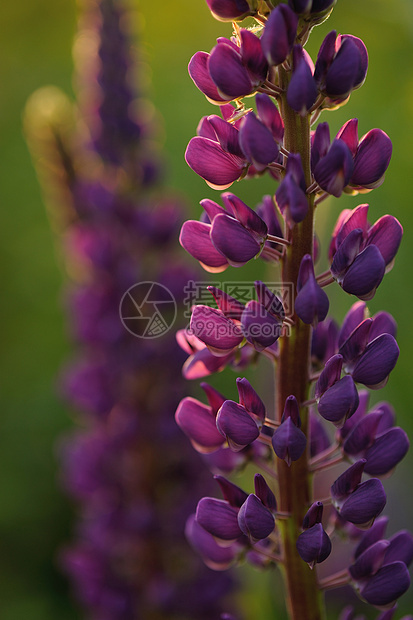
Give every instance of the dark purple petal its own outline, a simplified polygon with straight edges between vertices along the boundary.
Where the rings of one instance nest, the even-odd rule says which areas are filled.
[[[385,262],[380,252],[376,246],[371,245],[366,247],[356,258],[345,274],[340,284],[347,293],[355,295],[363,299],[371,299],[382,280],[385,272]]]
[[[301,427],[301,421],[299,413],[299,406],[297,400],[294,395],[289,395],[286,399],[282,416],[281,421],[282,423],[289,418],[291,418],[295,426]]]
[[[221,405],[225,402],[226,398],[212,386],[204,382],[200,382],[200,386],[204,391],[207,397],[209,405],[215,417]]]
[[[409,440],[404,430],[399,427],[395,427],[390,429],[377,438],[373,444],[365,454],[366,462],[365,470],[369,475],[380,476],[388,473],[403,459],[409,448]]]
[[[245,118],[241,126],[239,134],[240,145],[246,159],[254,166],[257,171],[261,171],[265,169],[267,165],[275,160],[278,155],[278,147],[271,132],[262,122],[258,120],[254,113],[250,111]]]
[[[287,58],[293,47],[297,32],[298,18],[292,10],[285,4],[279,4],[270,14],[265,27],[261,40],[262,49],[265,57],[270,65],[279,65]]]
[[[236,220],[230,216],[224,214],[220,214],[215,217],[212,224],[211,233],[211,239],[217,251],[221,252],[225,257],[230,265],[237,267],[243,265],[260,253],[261,246],[250,232]]]
[[[221,312],[208,306],[198,305],[193,309],[190,326],[193,334],[208,346],[221,351],[229,351],[238,346],[243,341],[243,336],[239,328],[231,320],[226,318]]]
[[[367,49],[363,41],[359,38],[352,35],[347,34],[345,35],[339,35],[340,40],[343,42],[349,40],[354,44],[355,44],[358,50],[360,58],[359,69],[358,75],[356,76],[354,86],[353,84],[353,89],[359,88],[364,82],[366,77],[368,65],[368,54]]]
[[[316,524],[322,522],[323,506],[322,502],[318,501],[314,502],[304,517],[302,527],[304,529],[308,529],[312,527]]]
[[[325,157],[329,149],[330,145],[330,132],[328,122],[319,123],[312,137],[311,152],[311,169],[313,172],[317,164],[321,159]]]
[[[274,494],[261,474],[257,473],[254,477],[254,483],[255,493],[264,505],[272,512],[276,512],[277,508],[276,498]]]
[[[210,117],[203,116],[201,119],[197,127],[196,134],[198,136],[204,137],[216,141],[217,139],[216,133],[209,120]]]
[[[199,260],[208,271],[219,272],[224,270],[228,267],[228,262],[221,252],[217,251],[211,241],[210,237],[211,225],[193,220],[185,221],[182,227],[179,240],[183,248],[196,259]]]
[[[343,445],[343,449],[346,454],[355,455],[362,455],[374,443],[380,421],[383,414],[380,412],[371,412],[359,421],[345,440]]]
[[[243,304],[234,298],[223,291],[213,286],[208,286],[207,288],[214,298],[218,306],[221,311],[227,318],[235,320],[240,320],[242,313],[245,308],[244,304]]]
[[[388,376],[395,366],[399,355],[399,348],[395,339],[389,334],[383,334],[368,344],[364,352],[356,364],[352,374],[354,381],[361,383],[373,389],[380,385]]]
[[[225,43],[218,43],[213,49],[210,54],[208,65],[208,69],[211,77],[217,88],[219,93],[224,99],[231,100],[250,94],[254,89],[253,85],[247,70],[242,61],[240,53],[235,50],[232,46]]]
[[[229,192],[225,192],[221,196],[226,207],[242,225],[250,231],[256,234],[257,238],[261,242],[266,237],[268,230],[266,223],[262,219],[255,211],[246,205],[243,201],[233,194]]]
[[[392,316],[388,312],[381,311],[374,315],[372,325],[370,331],[369,338],[370,342],[380,335],[387,333],[395,337],[397,332],[397,326],[396,322]]]
[[[239,397],[240,404],[249,412],[254,414],[262,421],[264,421],[266,413],[265,405],[257,393],[252,387],[249,381],[245,378],[237,378],[236,381]]]
[[[377,221],[368,232],[367,244],[375,245],[379,250],[385,262],[386,266],[390,264],[394,258],[398,250],[403,234],[403,228],[396,218],[390,215],[386,215],[377,220]]]
[[[373,321],[370,319],[364,319],[350,334],[340,347],[339,350],[345,361],[346,367],[351,367],[364,352],[370,340],[370,332]]]
[[[252,82],[257,85],[266,79],[268,68],[268,64],[262,52],[261,43],[260,38],[250,31],[245,29],[240,29],[241,49],[241,54],[242,60],[250,75]]]
[[[256,98],[257,113],[260,120],[271,132],[274,138],[277,143],[282,143],[284,132],[284,123],[278,109],[269,96],[265,94],[257,94],[255,100]]]
[[[223,151],[219,143],[199,136],[196,136],[190,140],[185,153],[185,158],[188,165],[200,176],[215,188],[220,188],[225,189],[241,176],[245,163],[241,158],[232,155]]]
[[[201,452],[206,452],[218,449],[223,443],[223,438],[216,427],[215,416],[211,408],[198,401],[191,397],[186,397],[180,403],[175,414],[175,419],[178,425],[189,438],[197,450]]]
[[[390,544],[388,540],[379,540],[367,548],[364,552],[360,554],[356,561],[349,568],[350,576],[356,581],[374,575],[381,567],[387,550]]]
[[[341,354],[336,354],[329,359],[326,363],[325,367],[322,372],[316,384],[314,397],[318,400],[327,389],[333,386],[336,382],[340,380],[342,367],[343,363],[343,358]]]
[[[310,68],[306,61],[302,58],[295,67],[287,89],[287,101],[290,107],[299,114],[303,116],[307,114],[307,113],[315,102],[318,94],[317,87]]]
[[[350,151],[345,143],[340,140],[334,140],[326,156],[319,161],[314,170],[314,178],[322,189],[339,198],[344,188],[349,182],[352,176],[353,170],[353,159]]]
[[[353,42],[351,38],[342,38],[342,43],[332,63],[328,69],[325,80],[325,92],[328,96],[333,98],[338,97],[346,97],[358,83],[361,75],[361,62],[360,53],[357,45]]]
[[[207,216],[209,221],[208,223],[212,223],[213,219],[219,214],[223,214],[227,215],[229,213],[225,209],[214,201],[207,199],[200,200],[200,204],[203,208]]]
[[[363,301],[359,301],[353,304],[343,320],[342,326],[340,330],[338,342],[338,346],[341,347],[348,338],[353,331],[366,317],[366,305]]]
[[[223,540],[236,540],[242,533],[239,527],[237,518],[238,510],[232,507],[226,501],[208,497],[204,497],[198,503],[196,514],[196,522],[212,535]]]
[[[216,138],[224,151],[243,159],[243,154],[240,148],[239,141],[239,131],[232,124],[227,122],[218,116],[212,115],[207,118],[215,133]]]
[[[295,302],[295,312],[304,323],[309,324],[316,324],[326,318],[329,307],[329,302],[328,297],[318,284],[315,278],[313,265],[311,256],[308,254],[303,257],[301,262],[298,276],[297,287],[298,293]]]
[[[351,466],[343,473],[338,477],[331,487],[331,494],[334,499],[339,500],[345,498],[355,491],[355,490],[361,481],[366,459],[361,459]]]
[[[206,0],[207,4],[215,18],[221,21],[235,21],[243,18],[252,13],[249,5],[246,0]]]
[[[297,460],[301,457],[305,450],[307,441],[304,434],[293,422],[291,417],[288,417],[276,430],[272,438],[272,444],[275,452],[278,457],[286,461],[288,465]]]
[[[224,547],[219,545],[211,534],[204,529],[195,519],[195,515],[191,515],[187,521],[185,529],[185,535],[193,549],[201,555],[207,566],[213,570],[226,570],[235,558],[236,553],[232,546],[227,546]]]
[[[384,538],[389,519],[387,516],[383,516],[376,519],[373,524],[363,535],[360,542],[355,549],[354,553],[354,557],[357,559],[367,548],[381,539]]]
[[[336,53],[336,42],[337,34],[335,29],[326,35],[320,47],[315,65],[314,76],[317,86],[322,90],[324,89],[325,79],[328,69],[333,61]]]
[[[275,196],[279,208],[291,229],[295,224],[304,220],[308,211],[308,202],[306,194],[299,186],[293,177],[293,175],[287,173],[277,189]]]
[[[274,294],[262,281],[258,280],[254,282],[254,286],[256,291],[259,303],[264,306],[267,311],[272,314],[280,320],[283,320],[285,317],[285,313],[283,305],[281,299]]]
[[[248,494],[244,492],[241,488],[236,485],[222,476],[220,475],[215,475],[214,478],[216,480],[220,487],[225,500],[229,502],[229,504],[235,508],[240,508],[245,501],[248,497]]]
[[[210,75],[208,69],[209,54],[201,51],[195,54],[190,60],[188,68],[190,76],[199,90],[207,96],[207,98],[213,102],[218,103],[225,101],[218,92],[217,88]]]
[[[243,533],[255,541],[267,538],[273,531],[275,524],[274,518],[270,511],[255,494],[250,494],[247,499],[241,507],[238,514],[238,523],[240,528]]]
[[[339,427],[343,425],[347,418],[351,416],[357,409],[359,402],[357,389],[351,376],[347,375],[338,381],[322,395],[318,403],[318,412],[323,418],[333,423]]]
[[[313,330],[311,350],[312,356],[316,358],[317,362],[323,363],[335,354],[337,347],[338,334],[339,330],[336,322],[332,319],[326,319],[326,320],[318,323],[317,327]]]
[[[340,513],[343,518],[357,525],[363,525],[368,523],[382,512],[386,503],[386,495],[382,483],[377,478],[372,478],[360,484],[354,492],[349,496],[340,509]]]
[[[384,565],[397,561],[402,561],[408,566],[410,565],[413,559],[413,537],[411,533],[406,530],[401,530],[392,536],[389,540],[390,544],[386,551],[384,561]]]
[[[351,176],[351,185],[367,187],[379,185],[390,162],[392,151],[392,144],[390,139],[385,132],[379,129],[374,129],[365,134],[360,141],[358,149],[354,161],[354,170]]]
[[[282,322],[267,311],[263,305],[254,300],[250,300],[247,304],[242,316],[241,321],[242,331],[245,337],[256,349],[260,351],[272,345],[281,336]]]
[[[328,536],[324,530],[321,523],[318,523],[301,533],[298,538],[296,544],[298,553],[303,560],[312,566],[316,563],[321,563],[331,554],[331,542]]]
[[[369,579],[367,583],[360,591],[361,596],[369,603],[376,606],[387,606],[397,600],[400,596],[406,592],[410,585],[410,578],[408,570],[403,562],[395,562],[381,568],[374,576]]]
[[[222,406],[218,413],[216,420],[217,428],[227,439],[231,448],[237,451],[254,441],[259,435],[259,430],[256,423],[246,410],[245,408],[233,401],[227,400]]]
[[[274,199],[271,195],[266,195],[262,197],[262,201],[257,207],[256,212],[267,225],[269,234],[282,238],[283,238],[283,232],[276,214]],[[272,248],[273,247],[280,249],[280,245],[272,242],[268,242]]]
[[[312,0],[288,0],[288,4],[292,10],[298,14],[306,14],[310,12],[312,4]]]
[[[347,271],[358,255],[360,250],[363,239],[363,232],[361,228],[356,228],[349,233],[344,239],[342,243],[339,245],[330,268],[331,273],[335,279],[341,283]]]
[[[316,456],[322,452],[330,447],[331,443],[330,438],[327,432],[321,422],[318,416],[311,412],[310,413],[310,454],[311,458]]]

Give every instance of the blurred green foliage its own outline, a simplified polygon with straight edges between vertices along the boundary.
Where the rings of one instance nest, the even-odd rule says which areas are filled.
[[[23,2],[3,3],[0,24],[0,161],[0,278],[2,294],[0,308],[2,330],[0,362],[2,403],[0,417],[0,617],[5,620],[72,620],[81,616],[68,597],[66,583],[56,569],[57,548],[70,538],[72,510],[57,487],[56,440],[71,424],[68,413],[59,401],[55,391],[56,374],[70,350],[62,309],[62,274],[58,267],[54,245],[39,188],[22,135],[21,116],[26,99],[36,88],[52,83],[71,93],[71,47],[76,25],[75,0],[27,0]],[[406,230],[394,271],[386,277],[370,307],[373,313],[381,308],[393,313],[398,323],[401,357],[387,387],[374,398],[390,400],[396,408],[399,422],[413,438],[413,420],[410,409],[413,392],[413,332],[411,328],[413,301],[412,271],[413,257],[413,213],[408,182],[412,179],[413,95],[413,5],[411,0],[339,0],[330,22],[314,30],[308,47],[314,57],[325,34],[332,28],[361,37],[369,48],[370,64],[366,85],[354,93],[346,107],[321,119],[330,121],[333,135],[349,117],[358,116],[361,135],[373,127],[382,127],[394,141],[394,155],[383,186],[365,197],[334,199],[322,204],[316,219],[325,252],[329,233],[340,211],[368,200],[373,221],[388,211],[400,219]],[[194,87],[185,68],[191,55],[201,49],[210,51],[217,36],[230,36],[230,25],[214,22],[203,0],[176,0],[162,3],[140,2],[143,15],[141,33],[142,58],[149,63],[152,83],[148,94],[164,118],[165,155],[169,165],[169,184],[184,193],[195,218],[200,214],[199,199],[217,195],[184,164],[183,152],[201,116],[216,111]],[[411,473],[413,454],[409,455],[387,486],[391,531],[412,525]],[[260,593],[255,603],[244,596],[249,618],[284,620],[283,612],[275,613],[282,595],[280,586],[270,586],[273,577],[248,570],[245,577]],[[274,189],[270,179],[244,182],[232,189],[252,206]],[[338,289],[333,295],[332,312],[340,319],[354,300]],[[230,269],[225,277],[247,279],[254,273],[255,264],[242,271]],[[413,597],[408,595],[400,603],[400,611],[411,612]]]

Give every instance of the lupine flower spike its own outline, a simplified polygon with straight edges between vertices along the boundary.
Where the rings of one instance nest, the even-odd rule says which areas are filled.
[[[344,106],[364,83],[368,68],[368,52],[362,40],[350,34],[327,33],[314,61],[303,47],[315,26],[325,21],[334,8],[335,0],[293,0],[273,2],[206,0],[213,16],[222,21],[236,20],[232,39],[220,38],[210,53],[197,52],[190,61],[189,71],[194,83],[222,113],[203,118],[185,153],[188,165],[212,187],[223,191],[234,182],[267,175],[277,183],[272,196],[257,197],[258,209],[251,209],[234,194],[223,193],[222,205],[207,198],[200,203],[207,215],[183,225],[180,239],[182,246],[210,272],[239,268],[261,256],[274,282],[273,267],[275,262],[283,284],[280,291],[271,291],[261,280],[254,283],[257,299],[237,299],[216,286],[209,288],[218,306],[194,305],[190,331],[177,337],[189,356],[183,372],[189,379],[223,371],[227,365],[239,371],[264,356],[276,368],[275,403],[270,405],[268,379],[261,376],[262,365],[254,365],[253,386],[243,377],[237,380],[239,401],[215,395],[208,405],[186,397],[177,408],[176,419],[197,450],[204,453],[217,477],[223,498],[204,497],[190,521],[190,539],[207,563],[222,568],[247,559],[256,566],[272,568],[279,563],[284,580],[286,610],[291,620],[322,620],[326,615],[323,591],[349,584],[363,601],[380,610],[377,620],[392,620],[398,599],[410,587],[408,568],[413,556],[413,537],[405,530],[385,539],[388,518],[383,515],[387,500],[382,480],[395,470],[409,448],[409,438],[396,423],[395,412],[389,403],[381,402],[369,409],[369,390],[379,390],[388,381],[399,355],[394,318],[385,311],[370,316],[367,305],[394,264],[403,233],[402,225],[392,215],[374,217],[374,201],[343,210],[333,231],[328,253],[330,269],[318,275],[315,265],[322,248],[314,230],[315,210],[328,197],[371,192],[383,182],[392,154],[391,140],[383,130],[366,128],[360,139],[357,118],[349,119],[334,137],[326,121],[317,122],[322,112]],[[340,327],[329,315],[328,286],[336,282],[341,287],[343,304],[352,296],[353,304]],[[244,477],[245,490],[237,485],[237,473],[247,462],[255,473],[254,484]],[[339,620],[355,620],[357,611],[347,606]],[[353,555],[341,553],[337,534],[348,543]],[[265,385],[266,405],[258,392]],[[228,385],[228,394],[233,393],[232,380]]]

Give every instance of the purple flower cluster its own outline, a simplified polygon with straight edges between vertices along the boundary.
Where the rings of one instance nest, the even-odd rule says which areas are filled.
[[[230,366],[239,371],[264,355],[277,369],[276,406],[267,406],[246,377],[236,379],[237,396],[234,400],[204,382],[207,404],[188,396],[181,401],[174,416],[179,426],[210,465],[223,498],[203,497],[187,526],[187,537],[209,566],[221,570],[246,558],[259,567],[282,566],[285,579],[287,609],[293,620],[324,617],[321,591],[350,584],[362,600],[385,611],[379,619],[392,619],[397,599],[410,587],[408,568],[413,558],[413,536],[405,530],[385,540],[386,517],[380,516],[388,500],[381,479],[390,475],[409,449],[408,435],[396,425],[393,407],[385,401],[368,408],[369,390],[378,390],[386,384],[399,356],[395,320],[386,311],[370,316],[366,305],[393,264],[404,230],[391,214],[369,224],[367,203],[341,213],[332,235],[329,251],[330,269],[316,276],[315,265],[319,249],[314,230],[314,214],[318,205],[331,195],[367,193],[381,184],[390,161],[393,144],[381,129],[372,129],[359,140],[357,119],[350,119],[331,142],[329,125],[323,121],[313,128],[323,110],[342,106],[365,80],[368,62],[367,48],[359,38],[330,32],[323,41],[314,64],[304,46],[313,27],[326,19],[336,3],[306,0],[259,4],[252,1],[206,0],[216,19],[240,21],[251,15],[258,24],[248,30],[236,25],[232,39],[220,38],[210,53],[196,52],[189,64],[190,77],[212,103],[220,106],[222,116],[204,116],[186,150],[186,163],[214,189],[226,189],[237,179],[269,173],[279,184],[274,196],[265,196],[255,211],[231,192],[222,193],[223,207],[208,198],[200,202],[204,210],[200,221],[190,220],[181,229],[180,244],[210,272],[217,273],[261,257],[271,266],[278,264],[283,284],[281,292],[274,292],[259,280],[255,282],[256,299],[239,300],[216,287],[208,287],[218,307],[194,305],[189,332],[180,332],[177,340],[189,355],[183,374],[189,379],[205,377]],[[359,298],[348,311],[340,328],[329,316],[329,300],[324,288],[336,281],[345,292]],[[325,561],[340,564],[331,539],[336,532],[354,544],[352,564],[321,578],[315,566]],[[257,469],[253,487],[246,492],[233,481],[237,472],[248,463]],[[246,107],[245,97],[255,96],[255,111]],[[341,616],[346,620],[354,618],[350,607]],[[294,288],[294,300],[288,302],[287,287]]]
[[[76,125],[64,114],[72,107],[62,95],[50,90],[36,94],[29,133],[33,144],[42,157],[42,176],[59,212],[65,261],[72,280],[66,291],[72,334],[77,344],[77,358],[67,366],[62,378],[62,391],[79,416],[83,427],[62,441],[63,483],[69,494],[77,501],[79,516],[75,542],[62,553],[62,566],[72,578],[78,598],[90,618],[102,620],[134,620],[138,618],[191,618],[208,619],[219,616],[222,600],[233,586],[231,577],[220,577],[192,553],[185,537],[185,522],[202,493],[209,492],[211,483],[202,459],[191,450],[174,421],[173,413],[184,391],[180,369],[184,357],[171,332],[158,339],[135,337],[123,327],[119,314],[120,301],[129,288],[139,282],[156,283],[168,288],[178,303],[183,301],[183,289],[189,278],[196,278],[196,270],[189,269],[176,254],[174,244],[181,221],[181,208],[173,198],[153,200],[144,189],[154,187],[155,172],[145,137],[150,131],[146,123],[130,115],[134,94],[126,79],[131,67],[128,38],[124,30],[125,6],[115,0],[102,0],[90,7],[83,19],[83,38],[92,35],[100,42],[95,58],[79,57],[80,68],[93,66],[97,74],[84,76],[80,125]],[[45,119],[44,109],[55,108],[54,115]],[[91,140],[81,132],[89,122]],[[177,365],[165,365],[165,359],[177,359]],[[95,100],[99,102],[91,117],[90,107]]]

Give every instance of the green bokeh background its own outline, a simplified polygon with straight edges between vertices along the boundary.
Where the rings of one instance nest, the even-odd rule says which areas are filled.
[[[57,488],[56,440],[72,423],[63,405],[58,400],[54,386],[57,371],[70,351],[61,304],[62,276],[56,260],[54,244],[36,178],[23,138],[21,119],[25,101],[36,88],[52,83],[71,93],[71,45],[76,26],[76,6],[74,0],[27,0],[2,4],[0,16],[0,279],[1,290],[0,417],[0,617],[5,620],[72,620],[83,616],[69,600],[66,583],[56,569],[57,548],[69,539],[72,509]],[[410,184],[413,179],[413,2],[409,0],[339,0],[330,23],[314,30],[309,48],[313,56],[326,33],[332,28],[361,37],[369,48],[370,64],[366,85],[352,95],[349,104],[339,111],[325,116],[335,133],[348,118],[358,116],[361,135],[373,127],[382,127],[393,139],[394,153],[384,185],[365,198],[371,205],[372,220],[388,212],[400,219],[406,231],[393,273],[387,276],[369,306],[373,312],[383,309],[393,312],[399,326],[400,360],[385,390],[373,395],[375,400],[387,398],[395,405],[399,422],[413,438],[412,402],[413,398],[413,343],[412,316],[413,214]],[[186,193],[195,217],[200,213],[199,200],[216,194],[184,164],[183,153],[201,115],[216,112],[189,80],[186,68],[189,57],[199,49],[210,50],[217,36],[230,35],[230,26],[212,20],[204,0],[141,2],[143,55],[150,64],[152,84],[149,94],[164,118],[165,154],[170,166],[169,186]],[[387,486],[389,511],[392,516],[390,531],[412,526],[412,454],[407,457]],[[248,570],[246,580],[254,582],[260,596],[254,601],[245,596],[247,619],[285,618],[282,611],[275,616],[272,606],[282,592],[267,587],[270,577]],[[361,204],[363,198],[347,197],[321,204],[317,223],[325,250],[327,236],[340,210]],[[253,181],[234,186],[234,191],[252,205],[273,189],[270,181]],[[332,299],[332,312],[340,319],[353,301],[339,290]],[[404,614],[413,611],[413,596],[406,595],[399,605]],[[243,277],[236,273],[230,269],[226,278]]]

